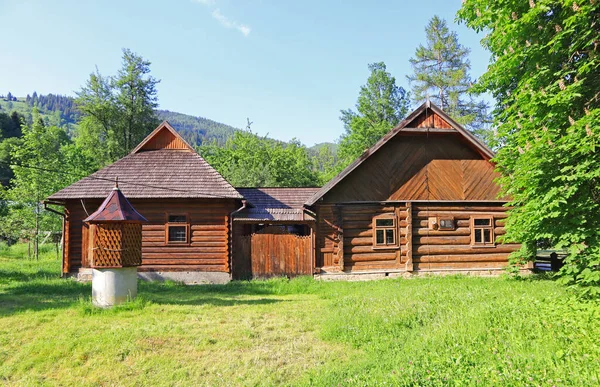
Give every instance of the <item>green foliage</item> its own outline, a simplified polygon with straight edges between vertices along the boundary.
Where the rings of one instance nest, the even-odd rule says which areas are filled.
[[[52,126],[46,127],[41,119],[36,119],[33,125],[23,127],[23,138],[5,140],[2,145],[8,144],[9,159],[14,176],[9,187],[5,190],[3,195],[7,203],[7,212],[2,218],[0,225],[0,232],[3,236],[13,239],[24,237],[37,239],[40,231],[59,231],[61,226],[61,219],[56,215],[43,209],[41,203],[46,197],[76,180],[81,176],[81,167],[86,161],[82,159],[80,152],[73,149],[73,145],[64,129]]]
[[[426,45],[418,45],[414,57],[409,60],[415,73],[407,77],[412,84],[412,96],[415,103],[420,104],[429,99],[441,108],[459,123],[463,125],[484,140],[490,141],[491,132],[489,130],[490,119],[487,104],[483,101],[475,100],[471,85],[474,81],[470,78],[469,71],[471,66],[468,57],[470,49],[460,44],[456,32],[449,30],[445,20],[434,15],[430,20],[425,30],[426,34]]]
[[[386,69],[386,65],[382,62],[369,64],[370,75],[366,84],[361,87],[356,105],[356,112],[350,109],[341,111],[341,119],[344,124],[345,131],[340,140],[338,155],[339,162],[336,168],[339,172],[357,158],[368,148],[374,144],[405,117],[409,108],[409,97],[404,89],[396,85],[395,79]]]
[[[200,154],[220,173],[233,185],[239,187],[300,187],[315,186],[319,180],[313,169],[312,161],[309,157],[306,147],[295,139],[286,144],[268,139],[262,138],[251,132],[248,124],[248,129],[244,131],[236,131],[223,147],[218,146],[216,141],[209,145],[205,145],[199,148]]]
[[[23,259],[28,246],[18,245],[7,248],[0,247],[0,334],[1,351],[0,378],[5,384],[24,385],[52,384],[71,385],[165,385],[207,385],[420,386],[518,386],[522,385],[597,386],[600,375],[600,304],[570,297],[566,288],[552,281],[531,279],[452,277],[401,279],[361,282],[323,282],[309,277],[233,282],[225,285],[187,286],[172,283],[138,282],[139,300],[105,312],[90,306],[91,285],[59,278],[60,262],[55,256],[54,246],[41,246],[42,258],[36,262]]]
[[[338,162],[337,151],[338,148],[336,144],[330,143],[320,143],[322,144],[317,144],[310,148],[308,150],[313,163],[313,170],[317,173],[319,185],[324,185],[335,176],[337,169],[336,167]]]
[[[549,1],[545,0],[524,2],[515,0],[496,2],[481,0],[466,0],[458,15],[471,29],[489,32],[482,44],[492,52],[492,61],[487,72],[481,77],[479,89],[491,91],[499,104],[494,113],[498,131],[498,144],[502,146],[496,157],[504,193],[512,197],[510,216],[507,222],[506,240],[529,241],[548,239],[558,248],[568,248],[569,254],[562,272],[565,282],[580,284],[591,294],[600,295],[600,149],[600,100],[597,93],[600,88],[600,57],[598,53],[598,37],[600,33],[600,2]],[[520,257],[529,258],[523,250]]]
[[[157,106],[156,85],[159,81],[149,75],[150,71],[150,63],[128,49],[124,49],[122,67],[116,76],[104,77],[98,70],[91,74],[86,84],[77,94],[76,104],[83,115],[76,135],[76,141],[88,157],[94,157],[97,162],[96,168],[105,166],[129,153],[132,149],[136,145],[158,125],[158,119],[154,110]]]

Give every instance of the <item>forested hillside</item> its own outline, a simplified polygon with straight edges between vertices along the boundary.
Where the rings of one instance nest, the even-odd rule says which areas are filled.
[[[198,117],[167,110],[157,110],[156,112],[160,120],[166,120],[192,145],[198,146],[216,141],[217,144],[221,146],[225,144],[228,139],[239,129],[231,126],[202,117]]]
[[[35,92],[25,97],[14,97],[10,92],[6,95],[0,95],[0,112],[9,114],[15,111],[22,115],[29,126],[32,122],[33,108],[37,107],[41,118],[49,125],[64,127],[69,134],[73,134],[73,129],[79,123],[80,115],[75,104],[74,98],[55,94],[39,95]],[[219,146],[224,146],[227,140],[232,137],[238,128],[203,117],[191,115],[160,109],[155,111],[160,121],[167,120],[193,147],[215,143]],[[336,145],[332,143],[321,143],[308,148],[312,155],[318,154],[321,147],[325,146],[335,153]]]

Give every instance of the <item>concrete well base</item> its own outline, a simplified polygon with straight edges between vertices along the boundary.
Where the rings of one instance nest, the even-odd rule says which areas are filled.
[[[92,269],[92,300],[94,305],[101,307],[109,307],[123,303],[129,300],[135,299],[137,295],[137,267],[128,267],[124,268],[98,269]]]

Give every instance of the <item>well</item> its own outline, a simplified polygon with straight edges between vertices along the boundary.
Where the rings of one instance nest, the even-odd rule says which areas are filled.
[[[142,223],[148,221],[135,210],[120,190],[117,183],[112,191],[98,209],[83,221],[89,224],[89,249],[90,265],[92,269],[92,298],[94,305],[102,307],[110,307],[134,299],[137,295],[137,268],[142,262]]]

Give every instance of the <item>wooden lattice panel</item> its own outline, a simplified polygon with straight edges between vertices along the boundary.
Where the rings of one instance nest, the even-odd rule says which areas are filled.
[[[142,244],[142,224],[123,224],[122,244],[123,248],[122,255],[122,266],[126,267],[133,266],[139,266],[142,262],[142,256],[141,252]]]
[[[98,224],[93,227],[93,231],[92,263],[92,267],[122,267],[137,266],[141,264],[141,224],[116,224],[106,223],[104,224]]]

